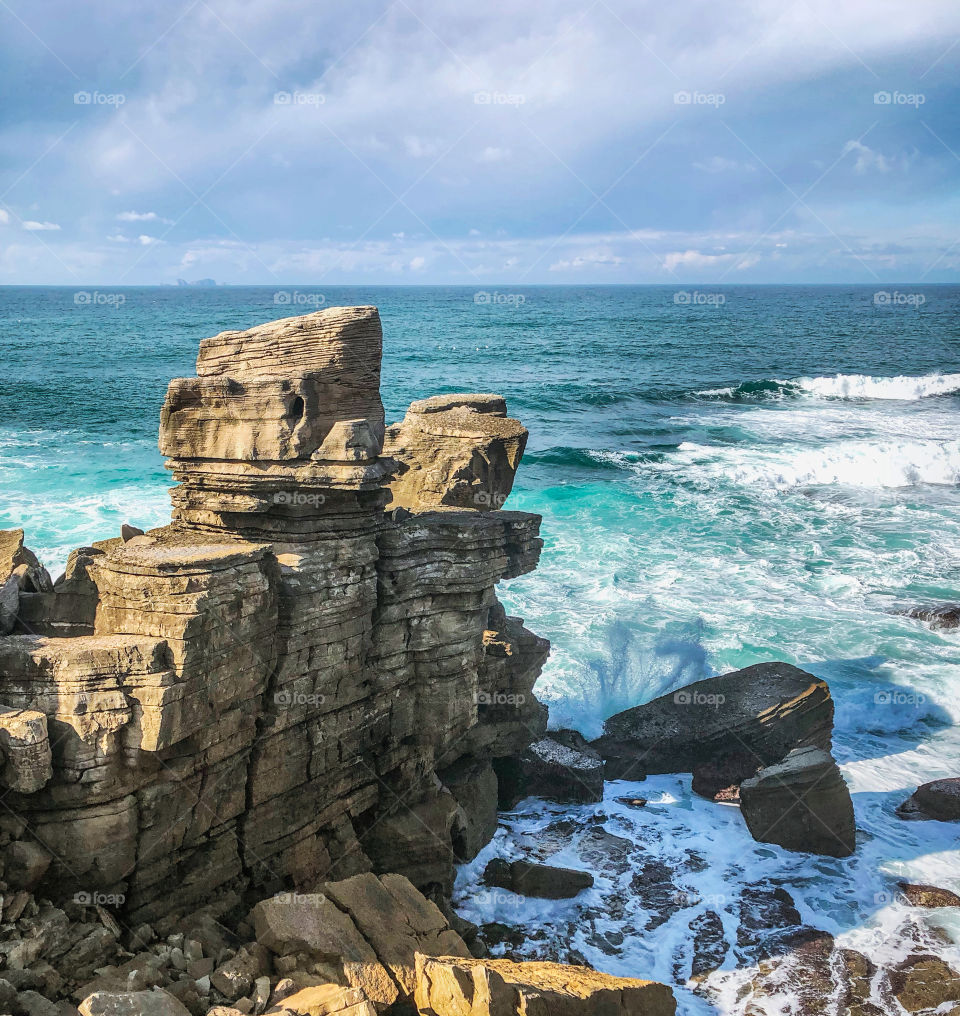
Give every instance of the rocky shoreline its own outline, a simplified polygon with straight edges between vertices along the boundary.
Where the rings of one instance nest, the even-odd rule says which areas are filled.
[[[575,731],[547,731],[547,711],[533,693],[550,645],[502,608],[495,585],[536,569],[542,546],[537,515],[504,510],[528,435],[496,394],[442,395],[412,403],[402,422],[386,427],[380,395],[381,325],[375,307],[329,309],[203,340],[195,377],[171,381],[161,418],[160,445],[175,479],[171,525],[144,533],[129,525],[120,536],[75,550],[56,583],[25,545],[23,530],[0,532],[0,893],[0,1010],[17,1016],[234,1013],[617,1014],[673,1015],[676,1003],[670,986],[590,970],[572,947],[516,940],[516,929],[462,920],[451,905],[456,866],[474,861],[498,831],[499,813],[530,797],[552,802],[561,814],[604,802],[606,783],[662,773],[691,773],[693,790],[713,803],[738,805],[752,838],[784,849],[843,859],[857,850],[852,799],[831,753],[833,703],[826,683],[792,666],[771,662],[700,682],[609,718],[603,736],[590,744]],[[751,1005],[803,986],[801,1012],[834,1012],[923,1012],[960,999],[960,975],[925,951],[887,972],[803,922],[785,890],[759,885],[737,932],[737,975],[752,964]],[[560,818],[524,858],[493,858],[485,868],[486,884],[526,898],[575,899],[595,891],[590,873],[543,863],[567,841],[589,846],[598,864],[637,872],[633,890],[662,915],[683,909],[681,873],[645,864],[637,844],[571,820]],[[726,964],[729,932],[716,913],[689,926],[699,959],[677,979],[697,983]],[[902,810],[904,818],[957,820],[955,780],[920,788]],[[957,905],[936,886],[903,889],[919,907]]]

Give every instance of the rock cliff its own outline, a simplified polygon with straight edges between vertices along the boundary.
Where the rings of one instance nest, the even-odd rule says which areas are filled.
[[[422,890],[443,895],[451,886],[454,857],[474,856],[495,828],[498,759],[517,757],[544,734],[547,713],[531,692],[550,646],[504,612],[494,593],[497,582],[535,569],[540,554],[539,516],[500,510],[523,451],[527,433],[496,396],[445,396],[414,403],[404,422],[386,430],[380,392],[381,325],[375,307],[330,309],[204,340],[194,378],[171,381],[161,418],[160,447],[176,480],[170,526],[78,549],[53,587],[17,531],[0,539],[0,585],[17,606],[14,630],[0,639],[0,783],[6,791],[0,834],[25,844],[35,859],[24,886],[55,894],[104,893],[124,898],[124,919],[134,922],[189,912],[218,891],[267,893],[372,871],[401,873]]]

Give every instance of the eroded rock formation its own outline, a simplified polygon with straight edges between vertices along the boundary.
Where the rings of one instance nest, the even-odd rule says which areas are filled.
[[[15,530],[0,542],[0,579],[17,582],[19,632],[0,639],[0,780],[15,818],[0,815],[0,831],[28,844],[48,860],[37,880],[44,892],[117,894],[130,921],[188,912],[216,892],[275,891],[368,871],[400,872],[428,891],[449,891],[454,857],[475,854],[495,829],[495,759],[516,756],[545,733],[546,712],[531,693],[549,647],[497,603],[495,584],[534,569],[540,556],[539,516],[498,510],[522,455],[526,432],[496,396],[449,396],[414,404],[404,422],[390,429],[389,455],[382,454],[385,426],[379,391],[381,328],[375,307],[331,308],[202,342],[195,377],[171,382],[161,419],[160,444],[175,478],[172,525],[78,549],[54,588]],[[384,512],[391,500],[410,511]]]

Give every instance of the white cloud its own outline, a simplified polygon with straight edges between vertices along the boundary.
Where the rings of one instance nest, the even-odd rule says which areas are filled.
[[[123,222],[142,222],[155,221],[170,222],[166,219],[163,219],[156,213],[152,211],[143,213],[132,211],[118,213],[116,219]]]
[[[10,220],[9,213],[4,210],[5,209],[0,209],[0,224],[8,224]]]
[[[736,255],[728,253],[720,254],[708,254],[692,248],[682,252],[668,252],[663,259],[664,267],[669,271],[673,271],[678,268],[691,267],[698,268],[713,267],[727,263],[734,259]]]
[[[127,237],[120,234],[113,234],[106,237],[109,242],[118,243],[127,243],[131,241]]]
[[[854,171],[859,174],[863,174],[872,169],[885,174],[892,168],[892,164],[885,156],[856,140],[849,140],[843,147],[842,154],[846,155],[851,152],[857,152],[857,158],[854,165]]]
[[[138,242],[144,246],[148,246],[156,244],[160,242],[158,238],[145,234],[141,234],[138,238]]]
[[[29,231],[59,231],[61,228],[59,224],[44,221],[44,222],[28,220],[23,223],[23,228]]]
[[[607,250],[597,249],[583,252],[570,259],[562,259],[550,265],[549,271],[559,271],[576,270],[600,266],[618,266],[622,264],[624,259]]]
[[[420,255],[412,259],[409,264],[410,271],[420,271],[426,266],[426,259]]]

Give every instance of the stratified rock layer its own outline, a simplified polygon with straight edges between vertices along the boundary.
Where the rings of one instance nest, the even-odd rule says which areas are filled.
[[[18,586],[18,609],[33,633],[0,637],[0,782],[17,817],[14,834],[45,859],[44,887],[53,893],[109,893],[123,896],[125,918],[143,921],[192,910],[218,890],[279,890],[372,871],[401,873],[426,890],[450,891],[454,857],[473,856],[491,835],[496,759],[517,756],[545,731],[546,712],[531,693],[550,646],[504,612],[494,593],[497,582],[533,570],[540,555],[539,518],[449,491],[508,490],[527,435],[496,396],[442,398],[413,411],[417,439],[392,443],[392,458],[381,454],[385,426],[379,392],[381,328],[375,307],[334,308],[208,339],[201,344],[196,377],[172,381],[162,415],[160,444],[175,478],[172,525],[140,535],[134,531],[75,552],[55,588],[23,550],[23,532],[1,534],[0,577],[24,565],[33,577]],[[443,483],[418,485],[413,512],[384,513],[395,478],[420,476],[446,469]]]
[[[604,736],[593,744],[607,762],[607,779],[637,778],[645,773],[692,772],[702,766],[738,756],[744,760],[740,779],[752,774],[759,766],[781,761],[793,748],[811,746],[830,750],[833,721],[833,704],[827,684],[810,674],[786,663],[762,663],[725,675],[701,681],[610,717],[604,724]]]

